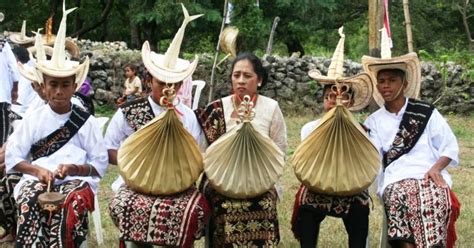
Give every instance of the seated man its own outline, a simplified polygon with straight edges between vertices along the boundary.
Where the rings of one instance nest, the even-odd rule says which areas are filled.
[[[54,52],[51,61],[47,61],[43,51],[38,51],[37,61],[32,71],[20,66],[20,72],[27,78],[40,84],[46,97],[48,104],[41,106],[33,113],[27,115],[9,139],[5,157],[7,172],[17,171],[24,174],[14,189],[14,194],[18,207],[18,215],[16,245],[20,247],[79,247],[85,242],[88,230],[87,221],[87,212],[93,210],[94,202],[94,192],[107,167],[107,154],[98,122],[93,116],[71,103],[71,98],[74,92],[84,80],[88,70],[88,58],[82,64],[66,60],[64,47],[66,28],[66,17],[73,9],[66,11],[63,6],[63,15],[55,44]],[[43,212],[39,204],[38,197],[43,193],[49,191],[58,192],[64,196],[65,200],[58,210],[49,214]],[[36,41],[39,49],[43,49],[39,33]]]
[[[343,72],[343,46],[344,36],[340,30],[341,38],[333,57],[327,77],[322,76],[319,71],[313,70],[308,73],[310,77],[319,82],[323,87],[323,106],[325,114],[323,118],[312,121],[304,125],[301,130],[301,139],[303,144],[298,147],[289,163],[293,165],[293,161],[297,161],[304,160],[301,164],[305,163],[310,164],[316,163],[316,166],[327,166],[334,170],[341,168],[341,172],[329,185],[332,190],[338,188],[338,183],[350,184],[359,179],[355,173],[350,173],[349,168],[356,168],[358,153],[346,153],[344,144],[327,145],[331,140],[337,140],[336,135],[328,130],[320,131],[326,126],[330,126],[329,130],[337,130],[336,133],[344,133],[344,139],[355,141],[352,145],[367,150],[371,149],[364,143],[346,133],[339,123],[328,124],[330,119],[328,119],[340,104],[352,111],[360,110],[366,107],[371,99],[373,87],[369,75],[364,73],[350,78],[346,78],[336,72]],[[362,189],[355,193],[323,192],[322,187],[316,190],[297,174],[302,184],[296,195],[292,219],[292,230],[295,236],[300,242],[302,248],[312,248],[317,247],[320,225],[327,216],[341,218],[348,235],[348,248],[365,248],[368,235],[370,208],[369,210],[370,197],[367,189]],[[377,169],[380,164],[377,152],[373,146],[373,161],[369,156],[361,158],[363,167],[370,167],[370,160],[374,166],[372,181],[376,178]],[[310,162],[314,159],[318,158],[320,154],[316,149],[317,145],[311,142],[322,144],[322,153],[328,154],[332,161],[338,161],[335,168],[331,164],[322,161]],[[313,182],[323,182],[325,178],[335,175],[327,171],[323,171]],[[366,137],[365,141],[370,143],[369,139],[365,134],[361,124],[353,122]],[[314,147],[309,150],[309,157],[301,154],[305,147]],[[341,163],[342,157],[347,157],[348,163]],[[310,168],[311,172],[319,170],[316,168]],[[294,168],[296,172],[303,166]]]
[[[191,75],[197,66],[197,58],[191,63],[178,57],[180,47],[186,24],[199,16],[189,16],[183,5],[185,16],[183,24],[173,40],[165,55],[157,54],[150,51],[148,42],[144,43],[142,49],[142,58],[146,68],[152,76],[151,92],[149,96],[128,102],[121,106],[110,121],[105,138],[111,164],[118,164],[122,176],[112,186],[116,194],[111,200],[109,207],[111,217],[120,232],[120,247],[137,245],[141,247],[151,247],[152,245],[178,247],[192,247],[194,240],[200,238],[204,233],[204,227],[210,214],[210,210],[207,202],[203,195],[199,193],[194,185],[196,179],[188,180],[182,176],[188,173],[173,163],[166,164],[155,164],[155,160],[175,161],[173,157],[169,160],[163,157],[170,156],[159,149],[160,145],[177,136],[172,130],[179,128],[187,134],[198,156],[202,160],[201,153],[197,145],[198,143],[203,151],[205,143],[202,131],[192,110],[181,102],[168,97],[165,92],[172,91],[178,92],[183,80]],[[169,114],[176,115],[177,123],[173,128],[166,120],[162,126],[166,129],[159,138],[154,136],[149,139],[133,139],[138,135],[148,131],[152,132],[160,128],[155,126]],[[132,175],[124,171],[124,164],[131,164],[137,161],[144,161],[142,168],[131,169],[132,174],[142,174],[144,178],[138,178],[145,186],[158,185],[154,190],[149,191],[137,186],[132,179]],[[120,159],[126,149],[126,144],[134,143],[130,156],[148,151],[149,158],[144,159]],[[173,187],[183,181],[188,181],[190,185],[177,191],[163,193],[161,187]],[[187,160],[186,151],[190,151],[189,147],[177,147],[176,159]],[[198,164],[189,163],[189,167],[197,168]],[[170,179],[166,185],[162,182]]]
[[[459,213],[459,204],[451,188],[452,181],[446,166],[457,166],[459,148],[455,137],[447,122],[433,105],[415,99],[419,93],[421,76],[419,60],[415,52],[395,58],[371,58],[366,56],[362,58],[364,69],[370,73],[377,79],[374,97],[381,104],[381,108],[368,117],[366,124],[370,129],[371,136],[383,158],[383,167],[378,177],[378,188],[377,193],[382,199],[387,219],[388,241],[392,247],[453,247],[455,239],[454,223]]]

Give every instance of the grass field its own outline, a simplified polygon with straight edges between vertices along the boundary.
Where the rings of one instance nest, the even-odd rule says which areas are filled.
[[[474,243],[474,197],[474,185],[472,182],[474,179],[474,116],[467,117],[463,117],[452,115],[446,115],[447,118],[458,140],[460,147],[460,158],[461,162],[460,167],[449,169],[454,181],[453,187],[462,204],[461,215],[456,224],[458,236],[457,247],[472,247]],[[293,206],[294,196],[299,186],[299,183],[293,173],[292,168],[286,167],[285,172],[281,180],[284,187],[284,196],[278,207],[280,223],[281,240],[280,247],[299,247],[299,245],[293,237],[290,227],[290,222]],[[118,233],[116,228],[111,221],[108,212],[108,203],[113,194],[110,187],[118,172],[116,167],[110,166],[106,176],[102,181],[99,190],[100,207],[102,216],[102,222],[105,233],[105,245],[102,247],[118,247]],[[319,247],[347,247],[347,236],[341,220],[328,216],[322,224],[319,240]],[[289,149],[288,153],[292,154],[294,150],[299,143],[299,133],[302,126],[314,117],[308,116],[294,116],[286,118],[288,130]],[[377,197],[374,196],[374,205],[371,211],[369,232],[370,238],[370,247],[377,247],[380,233],[382,210],[378,201]],[[89,247],[97,247],[92,219],[89,226],[92,230],[89,242]],[[196,243],[196,247],[203,247],[202,239]],[[6,245],[0,247],[14,247]]]

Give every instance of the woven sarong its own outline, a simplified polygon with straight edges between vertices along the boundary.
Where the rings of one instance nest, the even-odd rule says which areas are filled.
[[[78,247],[86,240],[88,229],[88,211],[94,211],[94,195],[88,183],[78,180],[73,180],[53,187],[55,192],[59,192],[67,196],[61,209],[52,216],[49,224],[49,213],[42,211],[37,200],[39,195],[47,190],[47,185],[37,181],[27,181],[21,186],[17,202],[19,215],[18,219],[17,246],[34,247]]]
[[[398,240],[414,244],[418,247],[446,247],[448,238],[448,227],[455,217],[451,213],[459,210],[452,210],[453,204],[453,199],[449,188],[442,188],[438,186],[431,180],[406,179],[387,186],[384,192],[383,199],[387,217],[388,237],[388,242]]]
[[[211,204],[213,212],[213,216],[210,222],[210,232],[209,236],[211,247],[277,247],[280,240],[278,219],[277,212],[277,201],[278,197],[275,188],[260,196],[249,199],[234,199],[223,196],[210,187],[207,183],[203,183],[205,195]]]
[[[13,196],[13,191],[16,184],[20,181],[22,174],[20,173],[15,173],[13,174],[7,174],[0,179],[0,226],[5,230],[10,230],[11,228],[16,226],[16,211],[17,209],[15,200]]]
[[[151,196],[138,193],[133,191],[124,185],[119,190],[111,201],[109,206],[110,214],[115,225],[119,228],[120,234],[120,246],[124,248],[124,241],[132,241],[141,244],[149,244],[161,246],[184,247],[192,247],[194,240],[198,239],[204,235],[204,227],[210,215],[210,210],[206,198],[193,187],[179,194],[168,196]]]

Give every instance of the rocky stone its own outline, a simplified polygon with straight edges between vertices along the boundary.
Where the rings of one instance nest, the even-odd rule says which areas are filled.
[[[261,92],[261,94],[270,98],[275,98],[276,95],[275,90],[265,90]]]
[[[298,94],[299,95],[308,93],[310,90],[309,84],[307,83],[297,83],[296,86],[296,91]]]
[[[296,89],[296,81],[293,79],[289,77],[288,77],[283,80],[283,84],[287,86],[289,89],[294,90]]]
[[[265,67],[269,74],[267,85],[262,88],[260,93],[281,101],[281,106],[289,106],[293,103],[306,106],[317,111],[321,109],[321,104],[318,99],[322,99],[322,88],[310,78],[307,73],[313,69],[318,69],[323,75],[327,75],[328,68],[331,62],[330,58],[305,56],[301,58],[297,56],[293,57],[266,56],[262,59]],[[140,51],[128,49],[126,42],[109,42],[105,43],[87,40],[78,40],[78,44],[82,49],[81,57],[90,56],[90,67],[89,76],[96,91],[94,97],[100,103],[105,103],[122,93],[124,80],[123,69],[126,64],[131,62],[139,65],[139,76],[143,79],[147,72],[141,62]],[[421,99],[431,102],[441,97],[437,104],[440,110],[452,112],[468,111],[474,109],[474,82],[466,78],[466,69],[459,65],[449,62],[444,65],[427,61],[421,61],[422,86]],[[216,70],[214,81],[214,99],[228,95],[230,91],[229,75],[232,61],[228,60],[220,65],[220,69]],[[209,85],[213,60],[213,54],[201,54],[199,64],[192,79],[205,80]],[[344,76],[352,76],[362,71],[362,64],[348,59],[344,61]],[[203,104],[207,103],[209,88],[208,84],[201,97]],[[443,81],[441,69],[447,69],[447,78]],[[441,93],[448,87],[444,94]],[[292,112],[296,109],[292,107]]]
[[[94,70],[89,72],[89,76],[93,79],[99,79],[105,81],[107,78],[107,72],[103,70]]]
[[[293,97],[293,90],[286,86],[282,86],[280,90],[279,90],[277,95],[281,97],[286,100],[291,100]]]

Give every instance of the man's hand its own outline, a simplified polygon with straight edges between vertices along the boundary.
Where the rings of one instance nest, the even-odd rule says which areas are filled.
[[[50,181],[52,185],[54,182],[54,176],[52,172],[44,168],[37,166],[35,175],[38,179],[38,180],[46,184],[48,184],[49,180]]]
[[[67,176],[72,176],[77,175],[78,171],[78,167],[76,165],[72,164],[60,164],[54,174],[54,177],[59,179],[63,179]]]
[[[427,180],[431,179],[437,185],[443,188],[449,187],[448,186],[441,174],[441,170],[436,167],[438,166],[434,166],[425,174],[424,179]]]

